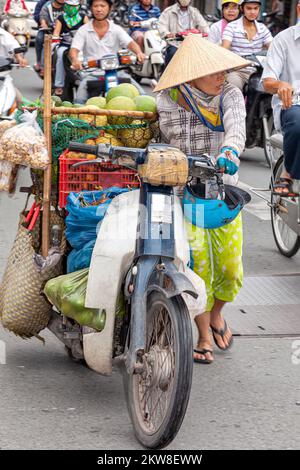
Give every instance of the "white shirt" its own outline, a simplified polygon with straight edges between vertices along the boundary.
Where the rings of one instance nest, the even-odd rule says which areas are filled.
[[[80,27],[74,36],[71,47],[76,49],[83,53],[83,56],[89,60],[92,59],[100,59],[105,55],[111,53],[116,53],[123,48],[127,48],[128,44],[132,42],[132,38],[119,26],[112,21],[109,20],[109,29],[102,39],[100,39],[93,26],[93,20],[90,20],[88,23]]]
[[[179,9],[178,13],[179,23],[182,28],[182,32],[183,31],[190,29],[190,17],[189,10],[183,10]]]
[[[2,28],[0,26],[0,56],[7,58],[8,57],[13,54],[13,50],[19,47],[21,47],[20,46],[17,40],[9,33]]]
[[[220,45],[222,44],[222,36],[223,30],[222,32],[224,20],[226,23],[226,25],[224,29],[224,31],[228,24],[226,20],[222,19],[221,20],[211,25],[209,30],[208,39],[209,41],[215,44]]]
[[[263,73],[262,76],[262,80],[266,78],[272,78],[276,80],[284,81],[290,83],[293,87],[295,91],[300,91],[300,23],[298,23],[294,26],[288,28],[276,35],[268,51]],[[276,129],[280,129],[281,102],[278,95],[273,95],[272,103],[274,114],[274,122]]]
[[[255,36],[250,41],[249,39],[243,23],[243,17],[239,18],[239,19],[229,23],[226,27],[223,33],[222,40],[227,40],[231,42],[230,50],[235,53],[242,56],[250,55],[259,53],[264,47],[272,42],[272,36],[268,28],[263,24],[256,21],[255,20],[255,24],[257,32]]]

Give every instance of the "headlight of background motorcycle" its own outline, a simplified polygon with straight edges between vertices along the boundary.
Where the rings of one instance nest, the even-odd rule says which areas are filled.
[[[102,71],[103,70],[113,70],[117,68],[118,68],[119,64],[118,58],[117,57],[113,57],[113,58],[102,59],[100,63]]]

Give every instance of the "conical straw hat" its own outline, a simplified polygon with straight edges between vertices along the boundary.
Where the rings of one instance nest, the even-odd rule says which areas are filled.
[[[216,73],[231,70],[248,66],[252,63],[234,53],[203,38],[195,34],[187,37],[180,46],[178,50],[166,68],[154,90],[155,92],[174,87],[180,84],[188,82],[192,80]]]

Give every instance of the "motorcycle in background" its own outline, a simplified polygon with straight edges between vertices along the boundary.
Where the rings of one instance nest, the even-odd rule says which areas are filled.
[[[129,24],[129,12],[130,8],[126,0],[116,0],[114,3],[113,10],[110,16],[111,19],[117,24],[123,27],[127,28]]]
[[[13,80],[10,73],[14,67],[19,67],[12,58],[0,57],[0,119],[12,119],[12,115],[17,108],[17,92],[15,86],[14,88]],[[25,46],[14,49],[14,54],[24,53],[28,50]]]
[[[79,85],[80,81],[84,79],[87,75],[91,75],[90,79],[88,82],[88,98],[101,95],[104,96],[109,89],[121,83],[131,83],[135,85],[141,94],[145,94],[143,89],[129,74],[123,73],[127,70],[136,62],[136,57],[127,50],[122,50],[115,54],[108,54],[100,59],[90,60],[83,60],[83,70],[77,71],[73,69],[68,55],[68,51],[65,52],[64,57],[64,61],[66,73],[64,92],[62,98],[64,100],[76,102],[76,91]]]
[[[132,67],[132,73],[135,79],[139,82],[144,78],[146,78],[158,80],[162,72],[164,64],[164,59],[163,52],[166,46],[166,42],[161,37],[158,31],[158,18],[151,18],[143,21],[137,14],[133,14],[136,16],[137,20],[133,26],[137,26],[144,29],[144,51],[146,58],[143,64]]]
[[[29,25],[28,20],[30,14],[28,11],[21,9],[10,9],[6,14],[1,24],[2,27],[15,37],[15,38],[19,43],[21,47],[24,46],[29,47],[30,41],[30,29]]]
[[[269,142],[271,135],[275,132],[272,106],[271,104],[272,96],[264,90],[261,78],[266,57],[266,52],[264,51],[258,54],[244,57],[251,61],[256,70],[250,77],[248,82],[245,86],[243,92],[245,98],[246,112],[246,148],[250,148],[259,147],[263,148],[267,164],[270,166],[271,159],[276,160],[281,155],[277,155],[271,147]]]
[[[284,18],[285,17],[276,11],[270,13],[264,12],[262,13],[262,17],[263,21],[270,31],[273,37],[280,32],[287,28],[289,25],[288,19]]]

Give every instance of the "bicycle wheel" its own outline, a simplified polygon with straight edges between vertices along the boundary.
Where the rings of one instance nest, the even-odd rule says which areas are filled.
[[[264,130],[263,128],[263,145],[266,161],[269,167],[271,167],[271,162],[276,163],[282,154],[282,151],[279,149],[274,147],[269,143]],[[273,113],[272,112],[268,118],[269,137],[270,136],[275,132]]]
[[[300,246],[300,238],[286,223],[282,217],[282,207],[286,200],[291,200],[292,202],[293,198],[280,198],[280,196],[275,195],[271,192],[271,218],[273,235],[278,249],[280,253],[287,257],[291,257],[295,255],[298,251]],[[283,169],[283,155],[277,162],[274,169],[274,182],[278,181]],[[293,203],[298,204],[298,198],[297,197]]]
[[[188,403],[192,381],[193,358],[192,353],[193,344],[191,323],[188,311],[183,299],[179,296],[168,299],[162,293],[154,292],[148,297],[147,314],[147,333],[146,348],[143,360],[144,369],[141,374],[128,374],[125,370],[124,377],[124,383],[128,409],[137,439],[146,447],[159,449],[167,446],[175,437],[183,421]]]

